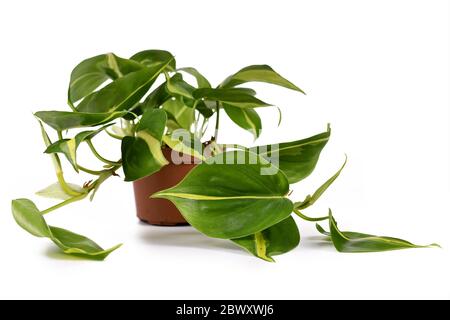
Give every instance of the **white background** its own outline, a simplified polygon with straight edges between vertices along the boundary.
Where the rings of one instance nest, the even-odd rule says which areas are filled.
[[[450,298],[449,136],[449,8],[446,0],[406,1],[230,1],[31,1],[0,1],[0,78],[2,121],[1,131],[0,264],[0,298],[268,298]],[[312,224],[301,221],[302,244],[295,250],[278,258],[276,263],[266,263],[249,255],[225,241],[208,239],[189,228],[158,228],[140,224],[136,219],[131,185],[116,179],[106,183],[93,203],[78,203],[48,215],[49,223],[89,236],[105,247],[124,242],[124,246],[102,263],[67,258],[59,253],[49,241],[32,237],[15,225],[10,212],[11,198],[30,197],[43,209],[52,203],[34,196],[34,192],[54,182],[50,159],[44,154],[38,126],[31,113],[43,109],[65,110],[66,92],[70,71],[82,59],[109,51],[125,56],[150,48],[168,49],[175,54],[179,66],[195,66],[216,84],[228,75],[247,65],[267,63],[307,92],[307,97],[289,90],[259,85],[260,97],[282,107],[284,119],[280,129],[276,127],[276,110],[268,109],[263,112],[264,131],[260,143],[299,139],[323,131],[329,121],[332,125],[332,136],[313,175],[294,187],[293,200],[300,200],[341,166],[345,152],[349,157],[348,166],[339,179],[309,214],[322,216],[330,206],[343,229],[401,237],[420,244],[439,242],[444,249],[422,249],[370,254],[341,254],[320,242]],[[228,122],[223,122],[222,142],[252,143],[250,135]],[[119,145],[105,141],[99,149],[112,157],[119,154]],[[87,177],[68,174],[70,181],[82,183]],[[86,165],[95,166],[97,162],[85,160]]]

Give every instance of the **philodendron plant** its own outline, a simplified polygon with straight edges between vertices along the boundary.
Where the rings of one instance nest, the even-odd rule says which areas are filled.
[[[29,199],[12,200],[13,216],[19,225],[34,236],[49,238],[66,254],[92,259],[102,260],[121,245],[105,250],[93,241],[76,233],[46,224],[44,215],[66,205],[95,195],[101,184],[111,177],[118,176],[118,170],[122,169],[126,181],[133,181],[152,175],[170,162],[163,154],[162,148],[168,147],[180,154],[195,158],[200,162],[178,185],[148,196],[167,199],[173,202],[190,225],[209,237],[229,240],[261,259],[273,262],[273,256],[290,251],[299,244],[300,236],[293,214],[305,220],[314,222],[329,221],[329,232],[317,224],[317,229],[341,252],[370,252],[420,247],[400,239],[340,231],[330,209],[327,216],[313,218],[304,214],[304,210],[313,205],[340,174],[345,164],[319,188],[301,201],[292,201],[289,197],[291,186],[309,176],[314,169],[320,154],[330,137],[330,129],[306,139],[250,148],[237,145],[222,145],[217,141],[221,116],[226,114],[236,125],[248,131],[257,139],[263,127],[257,109],[272,105],[257,98],[254,90],[246,87],[249,82],[263,82],[280,86],[303,93],[301,89],[280,75],[267,65],[252,65],[237,71],[215,87],[195,68],[177,68],[173,54],[160,50],[148,50],[137,53],[127,60],[110,53],[86,59],[76,66],[71,74],[68,92],[68,105],[71,111],[38,111],[35,115],[39,121],[47,153],[53,159],[57,182],[37,193],[42,196],[60,199],[59,203],[42,211]],[[101,155],[95,147],[95,136],[106,134],[121,142],[121,159],[111,160]],[[76,172],[84,172],[96,177],[79,186],[65,181],[60,155],[64,157]],[[85,143],[103,166],[99,168],[84,168],[77,157],[77,148]],[[209,139],[204,138],[209,122],[215,123],[214,135]],[[48,135],[45,125],[55,131],[56,141]],[[185,80],[186,75],[195,80],[192,84]],[[154,85],[158,78],[162,80],[159,86]]]

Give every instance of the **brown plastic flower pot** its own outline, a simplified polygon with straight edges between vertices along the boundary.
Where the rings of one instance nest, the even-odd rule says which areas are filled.
[[[138,218],[142,221],[153,225],[166,226],[186,225],[188,224],[174,204],[168,200],[164,199],[155,199],[149,197],[154,193],[172,187],[180,182],[196,165],[192,160],[191,163],[174,164],[171,159],[171,154],[172,150],[168,148],[163,148],[163,154],[170,163],[165,166],[159,171],[152,175],[133,182],[137,213]]]

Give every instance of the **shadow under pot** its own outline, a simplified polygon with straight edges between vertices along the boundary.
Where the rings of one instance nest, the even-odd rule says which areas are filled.
[[[189,225],[173,203],[166,199],[158,199],[150,198],[151,195],[157,192],[174,186],[180,182],[196,165],[190,156],[182,155],[182,164],[175,164],[172,160],[171,154],[172,150],[166,147],[162,151],[164,155],[169,162],[169,164],[161,168],[161,170],[149,176],[133,182],[137,214],[138,218],[142,221],[153,225],[166,226]]]

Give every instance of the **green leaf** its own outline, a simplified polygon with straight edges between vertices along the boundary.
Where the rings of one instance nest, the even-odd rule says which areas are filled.
[[[296,224],[293,218],[290,215],[288,218],[258,233],[237,239],[232,239],[233,242],[245,249],[255,256],[267,261],[272,262],[274,261],[272,256],[282,254],[288,252],[297,247],[300,241],[300,235]]]
[[[211,88],[211,84],[210,83],[197,69],[190,67],[184,67],[186,68],[181,68],[176,71],[180,71],[185,72],[195,77],[195,80],[196,78],[198,88]]]
[[[307,195],[303,201],[294,203],[294,208],[298,210],[300,210],[304,209],[313,205],[329,187],[338,177],[345,166],[347,161],[347,156],[343,164],[339,170],[323,184],[311,195]]]
[[[152,197],[157,198],[164,198],[173,202],[190,224],[201,232],[211,237],[230,239],[239,238],[260,232],[285,219],[290,215],[293,209],[293,204],[286,196],[289,190],[289,184],[284,174],[279,171],[272,175],[261,175],[262,169],[267,167],[271,164],[256,155],[241,151],[234,151],[220,154],[195,167],[179,184],[172,188],[155,193]],[[229,161],[233,164],[225,164]],[[252,159],[254,164],[250,164]]]
[[[57,182],[53,184],[37,192],[35,194],[43,197],[62,200],[66,200],[72,197],[66,193],[59,182]],[[66,184],[73,190],[80,193],[84,191],[82,187],[78,185],[70,183]]]
[[[242,108],[236,107],[223,103],[223,107],[225,111],[232,121],[240,127],[251,132],[255,140],[259,137],[260,133],[261,133],[262,127],[261,119],[256,111],[252,109],[248,108]]]
[[[27,199],[17,199],[12,201],[12,210],[13,216],[18,225],[31,234],[38,237],[51,237],[51,232],[46,223],[45,220],[33,202]]]
[[[55,153],[63,153],[74,168],[76,172],[78,172],[77,157],[77,150],[80,144],[85,141],[91,139],[111,125],[112,124],[108,124],[96,130],[84,131],[77,134],[74,138],[70,139],[64,139],[57,141],[49,146],[44,152],[48,154]]]
[[[194,122],[194,109],[188,106],[184,103],[183,99],[179,97],[180,98],[175,98],[167,100],[163,105],[163,109],[178,123],[180,127],[184,129],[189,131],[191,127]]]
[[[56,154],[52,154],[51,156],[54,168],[57,175],[62,175],[62,168],[61,163],[59,158]],[[52,143],[41,121],[38,121],[41,131],[41,135],[44,141],[45,146],[47,147],[51,145]]]
[[[157,140],[150,136],[146,139],[139,137],[133,137],[127,136],[122,141],[122,156],[123,168],[125,176],[125,181],[134,181],[152,174],[160,170],[167,162],[160,160],[151,153],[150,148],[155,149],[160,147]]]
[[[296,141],[281,143],[277,145],[272,145],[260,146],[250,149],[266,158],[278,156],[279,160],[279,167],[286,175],[290,184],[301,181],[312,173],[319,159],[320,153],[327,143],[330,137],[330,130],[329,126],[327,131],[308,138]]]
[[[106,250],[105,250],[96,243],[90,239],[86,237],[58,227],[49,226],[52,234],[52,240],[64,253],[82,258],[90,259],[95,260],[104,260],[108,255],[122,246],[122,244],[120,244]]]
[[[144,111],[148,109],[158,108],[171,98],[171,96],[167,90],[166,87],[166,82],[165,82],[159,86],[148,95],[145,99],[140,108]]]
[[[165,125],[167,120],[167,116],[165,111],[160,109],[153,109],[151,110],[147,110],[143,115],[136,127],[136,131],[138,134],[144,132],[152,136],[160,142],[164,133]]]
[[[345,231],[346,232],[341,231],[341,233],[345,235],[345,237],[352,239],[358,239],[370,237],[373,237],[373,235],[365,234],[364,233]],[[328,240],[332,241],[331,240],[331,232],[327,231],[322,227],[318,224],[316,224],[316,229],[323,235],[330,238]],[[327,220],[329,220],[329,218],[331,217],[327,216]],[[337,226],[335,219],[334,222]]]
[[[329,223],[330,231],[329,233],[319,226],[317,227],[320,232],[331,237],[331,240],[338,252],[353,253],[376,252],[415,248],[420,248],[439,247],[439,245],[435,244],[424,246],[420,246],[404,240],[392,237],[378,236],[355,232],[344,232],[339,230],[336,222],[332,215],[331,209],[329,212]]]
[[[195,88],[183,80],[183,79],[180,73],[179,76],[170,78],[167,77],[166,82],[166,88],[169,93],[173,95],[177,95],[191,99],[193,99],[193,91],[197,88]]]
[[[163,105],[165,102],[173,97],[174,96],[170,94],[167,89],[167,81],[165,81],[148,95],[144,101],[141,106],[141,109],[145,111],[146,109],[153,108],[157,108]],[[181,74],[176,74],[170,78],[174,80],[172,81],[177,81],[182,78]]]
[[[228,88],[232,87],[248,82],[263,82],[277,85],[304,93],[302,90],[286,79],[273,70],[270,66],[266,65],[253,65],[251,66],[245,67],[226,79],[221,85],[220,87],[224,88]]]
[[[199,159],[204,160],[202,143],[191,134],[189,141],[185,141],[184,139],[173,139],[172,136],[164,135],[163,137],[163,141],[168,147],[174,151]]]
[[[161,141],[167,119],[165,111],[160,109],[148,109],[143,115],[136,128],[136,136],[128,136],[123,138],[121,147],[122,151],[122,162],[126,181],[134,181],[159,171],[162,167],[168,163],[161,151]]]
[[[200,113],[201,115],[207,119],[211,117],[214,113],[213,109],[211,109],[205,101],[198,101],[196,108]]]
[[[202,116],[206,118],[210,118],[214,113],[215,107],[215,102],[199,100],[189,99],[185,97],[182,99],[185,105],[189,107],[190,108],[194,108],[199,111]]]
[[[145,68],[139,71],[128,74],[114,81],[103,88],[89,95],[83,99],[77,107],[77,111],[84,112],[94,113],[111,112],[125,110],[129,109],[136,105],[147,92],[156,79],[164,70],[171,61],[170,59],[148,68]]]
[[[58,182],[65,193],[74,197],[79,195],[80,197],[81,193],[77,191],[72,189],[69,184],[65,181],[63,172],[61,162],[57,154],[50,154],[51,157],[55,171],[58,181]],[[46,147],[51,146],[52,142],[45,129],[41,121],[38,121],[41,129],[41,134],[44,141]]]
[[[101,85],[110,78],[115,79],[123,75],[136,71],[141,70],[143,66],[134,61],[121,58],[111,53],[96,56],[85,60],[78,64],[72,71],[70,81],[68,93],[70,102],[74,103],[79,100],[90,94]]]
[[[259,107],[272,106],[267,103],[260,100],[252,95],[254,91],[250,89],[242,88],[226,88],[221,89],[205,88],[197,89],[193,92],[193,97],[196,99],[202,99],[214,101],[220,101],[228,104],[229,105],[241,108],[254,108]]]
[[[63,131],[68,129],[85,127],[89,127],[101,125],[112,121],[117,118],[123,117],[128,111],[115,112],[107,113],[90,113],[76,112],[54,111],[40,111],[35,113],[35,116],[54,129],[58,131]]]
[[[170,63],[165,67],[168,71],[172,71],[176,69],[176,62],[173,55],[169,52],[164,50],[146,50],[137,53],[130,58],[130,59],[138,62],[148,67],[152,67],[166,61],[170,60]]]
[[[91,240],[83,236],[74,233],[70,231],[48,225],[39,210],[33,202],[27,199],[17,199],[12,201],[12,212],[15,220],[22,228],[31,234],[38,237],[46,237],[53,241],[58,247],[62,249],[64,253],[88,259],[99,260],[103,260],[112,252],[122,245],[119,245],[106,250],[102,248],[97,244]]]

